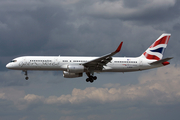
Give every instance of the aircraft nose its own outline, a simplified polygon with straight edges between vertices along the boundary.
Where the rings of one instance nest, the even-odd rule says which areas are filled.
[[[12,69],[12,66],[9,62],[6,66],[6,68],[10,69],[11,67]]]

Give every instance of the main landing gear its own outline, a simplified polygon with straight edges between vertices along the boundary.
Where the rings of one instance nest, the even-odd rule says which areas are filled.
[[[90,82],[93,83],[95,79],[96,81],[97,77],[92,75],[94,74],[92,73],[86,73],[88,77],[86,80],[86,82]]]
[[[29,79],[27,70],[24,70],[26,71],[22,71],[26,73],[23,75],[27,76],[25,78],[27,81]]]

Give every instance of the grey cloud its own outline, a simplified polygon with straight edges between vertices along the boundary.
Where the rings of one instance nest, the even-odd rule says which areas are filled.
[[[81,10],[83,7],[83,13],[88,13],[92,15],[97,17],[112,18],[117,18],[127,20],[143,20],[143,16],[146,20],[152,20],[151,18],[156,19],[154,18],[158,19],[158,18],[168,14],[169,13],[171,13],[168,10],[174,6],[176,2],[175,0],[170,0],[162,1],[164,0],[154,1],[143,1],[143,2],[138,0],[134,1],[119,0],[113,1],[102,1],[98,0],[100,1],[94,1],[88,2],[90,1],[83,2],[85,3],[80,5],[82,5]],[[80,11],[78,8],[77,9]],[[170,11],[172,12],[174,11]],[[155,11],[157,12],[154,12]]]
[[[0,1],[0,31],[0,66],[1,72],[0,87],[0,105],[5,109],[0,112],[0,119],[24,119],[28,120],[37,119],[52,119],[51,115],[55,119],[115,119],[127,119],[131,120],[148,119],[177,119],[179,116],[179,86],[179,53],[179,22],[179,1],[169,0],[165,2],[159,1],[139,1],[140,0],[133,1],[127,0],[122,3],[121,15],[117,10],[120,7],[116,4],[121,0],[71,0],[61,1],[53,0],[42,1],[38,0],[28,1],[24,1],[16,0],[17,4],[13,1]],[[169,66],[156,70],[141,72],[136,74],[130,73],[123,74],[113,73],[98,75],[98,80],[93,84],[89,84],[85,83],[85,77],[74,79],[64,79],[61,75],[53,74],[53,72],[29,72],[30,80],[26,82],[21,71],[7,71],[5,64],[15,57],[26,55],[75,55],[98,56],[111,52],[115,49],[122,40],[124,43],[121,52],[116,56],[131,56],[135,57],[142,54],[163,32],[168,32],[172,33],[168,46],[165,53],[165,57],[173,56],[175,58],[170,62],[177,64],[177,67]],[[95,5],[99,5],[101,8],[92,9]],[[139,79],[139,83],[136,77],[142,74]],[[102,9],[104,5],[108,6],[106,9]],[[111,5],[117,5],[112,9]]]
[[[141,31],[138,27],[133,30],[129,30],[133,27],[131,25],[127,26],[128,23],[121,21],[117,20],[113,21],[109,20],[96,20],[93,18],[82,16],[79,14],[73,14],[75,10],[71,11],[66,10],[71,7],[66,5],[63,7],[59,5],[52,7],[51,3],[48,7],[47,2],[44,6],[38,5],[40,6],[33,10],[28,10],[24,12],[20,12],[16,11],[9,15],[8,19],[9,23],[2,23],[2,27],[10,26],[9,32],[3,31],[1,36],[3,41],[1,49],[1,55],[15,55],[13,54],[23,55],[27,53],[39,55],[52,55],[50,54],[56,55],[65,53],[70,55],[74,54],[77,55],[79,54],[82,55],[86,54],[81,52],[79,51],[86,50],[85,53],[91,52],[90,55],[93,53],[100,52],[96,48],[101,45],[106,47],[103,48],[110,48],[116,44],[120,43],[120,39],[127,40],[127,39],[131,40],[128,35],[124,35],[129,31],[131,35],[131,33],[138,30]],[[119,42],[111,43],[112,39]],[[101,50],[105,52],[100,53],[103,54],[110,51]],[[143,26],[143,31],[148,29]],[[87,50],[86,51],[87,45],[91,51]],[[80,23],[77,27],[74,25]],[[162,33],[160,30],[158,36]],[[150,32],[154,31],[153,27]],[[79,0],[76,4],[81,2]],[[13,24],[10,22],[14,21]],[[56,52],[59,50],[61,52]],[[18,15],[15,17],[13,16]],[[51,2],[54,3],[54,1]]]
[[[179,31],[180,31],[180,23],[178,23],[174,25],[173,28],[174,30]]]
[[[25,81],[23,78],[23,74],[21,74],[21,71],[10,71],[6,72],[8,71],[2,71],[4,72],[0,72],[1,79],[0,82],[0,86],[27,86],[31,83],[29,81]]]
[[[63,22],[66,18],[66,16],[60,6],[56,6],[50,7],[52,6],[47,6],[41,7],[41,6],[34,10],[28,10],[30,9],[20,11],[16,10],[12,10],[11,12],[5,11],[1,11],[2,14],[0,18],[1,24],[1,32],[0,36],[1,42],[1,47],[0,54],[4,56],[13,55],[18,53],[19,54],[24,54],[30,51],[32,52],[32,50],[36,51],[42,48],[43,45],[47,43],[49,37],[49,33],[52,29],[53,28],[57,26],[61,27],[62,24],[63,26]],[[25,4],[25,9],[27,6],[27,4]],[[19,8],[16,5],[15,8]]]

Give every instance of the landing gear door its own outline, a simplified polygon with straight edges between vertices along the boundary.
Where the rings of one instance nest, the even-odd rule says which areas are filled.
[[[139,62],[139,66],[143,66],[143,61],[140,57]]]

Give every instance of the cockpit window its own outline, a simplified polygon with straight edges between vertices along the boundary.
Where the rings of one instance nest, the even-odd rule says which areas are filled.
[[[10,62],[17,62],[17,60],[13,60]]]

